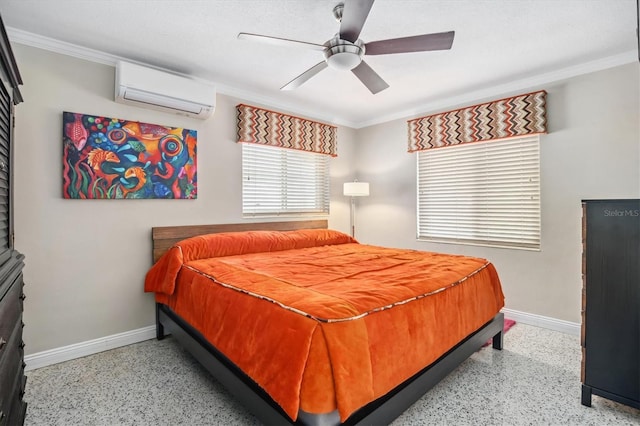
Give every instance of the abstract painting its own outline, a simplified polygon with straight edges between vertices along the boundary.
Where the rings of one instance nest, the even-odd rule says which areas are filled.
[[[172,199],[197,199],[197,167],[196,156],[197,134],[195,130],[184,129],[99,116],[68,112],[63,112],[63,198],[80,199],[147,199],[151,198]]]

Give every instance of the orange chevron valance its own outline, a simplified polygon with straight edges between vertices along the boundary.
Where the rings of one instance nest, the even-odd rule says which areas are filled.
[[[408,151],[411,152],[459,144],[533,134],[546,133],[546,91],[538,91],[531,93],[498,100],[469,107],[419,118],[408,121]]]
[[[337,157],[337,127],[301,118],[242,104],[238,104],[237,109],[237,142],[253,143],[325,154]]]

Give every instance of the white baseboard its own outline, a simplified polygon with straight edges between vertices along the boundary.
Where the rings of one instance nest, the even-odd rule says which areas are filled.
[[[581,324],[553,318],[514,310],[506,308],[500,310],[504,313],[505,317],[521,323],[540,327],[568,334],[580,336]]]
[[[143,328],[58,348],[25,356],[26,370],[31,370],[82,357],[155,338],[156,326],[149,326]],[[540,327],[574,335],[580,335],[580,324],[504,308],[502,310],[506,317],[521,323]]]
[[[104,337],[49,350],[25,356],[24,361],[26,364],[25,370],[27,371],[86,356],[151,339],[156,337],[156,325]]]

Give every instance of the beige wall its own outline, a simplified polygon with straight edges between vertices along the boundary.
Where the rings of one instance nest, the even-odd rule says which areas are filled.
[[[407,152],[406,120],[398,120],[360,130],[357,135],[358,145],[355,168],[359,177],[371,183],[371,196],[360,201],[358,212],[358,232],[361,242],[375,244],[472,255],[489,259],[495,263],[502,279],[508,309],[579,323],[581,306],[581,199],[610,198],[640,198],[640,154],[639,65],[634,63],[529,90],[547,89],[549,134],[541,136],[542,248],[540,252],[421,242],[416,240],[416,156]],[[493,99],[509,94],[497,94]]]
[[[27,355],[153,325],[153,297],[142,292],[143,278],[150,264],[150,227],[163,225],[241,222],[241,158],[239,145],[234,144],[236,99],[218,94],[216,111],[212,119],[204,121],[113,103],[114,68],[16,44],[14,50],[25,84],[21,89],[26,101],[17,107],[15,157],[15,196],[14,200],[16,248],[26,254],[25,342]],[[548,90],[549,134],[541,137],[542,183],[542,251],[536,252],[417,242],[415,238],[415,156],[406,152],[406,121],[398,120],[358,130],[339,127],[339,156],[331,161],[331,227],[348,233],[349,207],[342,193],[342,183],[355,177],[371,183],[371,196],[358,200],[356,237],[364,243],[466,254],[488,258],[498,266],[510,309],[575,322],[580,322],[580,199],[585,198],[640,197],[640,154],[638,64],[636,63],[537,88]],[[196,129],[198,133],[198,200],[65,200],[61,198],[62,172],[62,111],[80,112]]]
[[[140,328],[154,324],[153,296],[142,292],[144,275],[151,264],[150,230],[152,226],[189,224],[242,222],[241,209],[241,149],[235,141],[235,105],[240,101],[220,94],[217,98],[217,108],[212,119],[204,121],[113,103],[114,68],[17,44],[13,46],[25,85],[21,88],[25,101],[16,108],[14,183],[15,247],[26,255],[25,279],[27,296],[24,312],[26,353],[30,354]],[[198,200],[66,200],[62,198],[62,111],[79,112],[194,129],[198,130]],[[354,146],[354,129],[339,127],[339,156],[331,161],[332,188],[330,226],[347,232],[349,227],[348,205],[341,193],[341,182],[352,179],[350,165]]]

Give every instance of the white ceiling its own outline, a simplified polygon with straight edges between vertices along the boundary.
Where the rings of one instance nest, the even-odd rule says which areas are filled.
[[[453,105],[456,101],[470,101],[551,81],[555,79],[637,60],[638,51],[636,33],[637,19],[636,0],[376,0],[360,36],[364,42],[429,33],[456,30],[452,50],[364,57],[368,63],[391,87],[373,96],[351,72],[328,68],[294,91],[279,91],[281,86],[323,59],[322,52],[262,44],[236,39],[238,32],[249,32],[322,44],[338,32],[339,26],[331,14],[336,0],[1,0],[0,13],[13,42],[24,43],[105,61],[123,58],[175,71],[215,82],[219,91],[336,123],[357,127]]]

